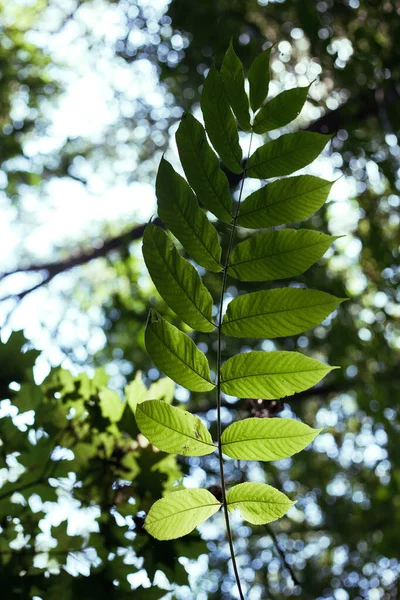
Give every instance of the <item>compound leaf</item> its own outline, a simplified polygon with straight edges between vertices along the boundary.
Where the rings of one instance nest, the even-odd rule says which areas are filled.
[[[150,275],[159,293],[172,310],[186,323],[191,327],[203,332],[212,332],[215,327],[211,317],[213,301],[209,292],[202,282],[195,268],[187,261],[180,256],[173,243],[162,229],[150,223],[145,228],[143,239],[143,256]]]
[[[270,56],[273,45],[266,50],[258,55],[254,60],[248,71],[248,78],[250,86],[250,104],[253,111],[256,111],[262,105],[268,94],[270,78]]]
[[[299,452],[309,445],[323,429],[314,429],[297,420],[284,418],[270,418],[266,419],[256,418],[248,418],[233,423],[224,430],[222,437],[222,450],[227,456],[241,460],[252,460],[269,461],[287,458]]]
[[[240,213],[237,221],[240,226],[254,229],[267,228],[283,224],[298,222],[308,218],[318,210],[325,202],[334,183],[311,175],[301,175],[275,181],[262,187],[248,196],[240,207]]]
[[[272,338],[294,335],[301,333],[316,326],[340,305],[345,299],[340,299],[322,291],[296,288],[285,288],[281,289],[262,290],[237,297],[230,302],[223,320],[222,329],[223,334],[241,338],[245,337]]]
[[[193,529],[208,519],[220,509],[221,505],[212,493],[204,489],[187,489],[174,492],[159,500],[152,506],[146,518],[144,526],[148,533],[157,539],[162,540],[167,540],[179,538],[190,533]]]
[[[243,171],[241,164],[242,155],[236,123],[231,110],[223,81],[220,74],[213,66],[209,72],[204,83],[200,104],[204,119],[206,130],[213,146],[226,166],[233,172],[239,174]]]
[[[241,128],[248,132],[251,128],[249,109],[249,103],[247,95],[245,91],[243,66],[240,60],[236,54],[231,40],[229,47],[222,62],[220,74],[226,90],[230,104]]]
[[[295,119],[300,113],[306,100],[309,89],[311,84],[305,87],[299,87],[289,90],[284,91],[272,99],[262,107],[255,117],[253,129],[255,133],[260,134],[282,127]]]
[[[185,113],[178,128],[176,135],[176,141],[180,158],[186,177],[201,203],[220,220],[227,223],[232,222],[231,207],[231,199],[227,177],[220,169],[218,159],[207,140],[203,126],[189,113]]]
[[[263,179],[281,176],[290,174],[308,165],[320,154],[327,143],[332,137],[318,133],[302,131],[298,132],[285,134],[278,138],[258,148],[249,158],[247,162],[246,172],[248,177]]]
[[[192,391],[202,392],[212,390],[215,386],[210,380],[210,371],[208,362],[206,357],[189,337],[177,328],[166,321],[155,311],[151,309],[145,333],[145,341],[146,349],[156,366],[174,381]]]
[[[295,503],[288,498],[281,492],[266,484],[258,483],[242,483],[233,487],[228,491],[227,496],[228,509],[231,513],[237,508],[239,508],[243,518],[253,524],[265,524],[278,519],[284,515]]]
[[[218,235],[215,229],[199,206],[196,197],[188,184],[173,168],[169,162],[162,157],[158,171],[156,185],[156,192],[158,200],[158,212],[159,216],[196,262],[205,268],[217,273],[223,268],[220,264],[221,250],[218,240]]]
[[[231,254],[230,259],[229,274],[242,281],[267,281],[286,278],[298,275],[305,271],[322,256],[337,238],[316,231],[303,229],[299,230],[289,229],[274,231],[259,234],[238,244]]]
[[[221,367],[221,388],[224,393],[238,397],[242,397],[268,399],[279,399],[308,389],[315,385],[328,373],[335,368],[296,352],[278,351],[270,352],[254,351],[237,355],[229,359]]]
[[[136,417],[137,423],[143,435],[155,446],[164,452],[189,456],[202,456],[213,453],[216,448],[213,443],[210,433],[198,417],[188,412],[169,405],[159,400],[152,400],[137,406]]]

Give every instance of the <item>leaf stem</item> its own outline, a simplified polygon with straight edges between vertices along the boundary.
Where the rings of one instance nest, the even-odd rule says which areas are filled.
[[[244,167],[238,201],[232,223],[228,246],[223,272],[217,329],[218,333],[217,344],[217,431],[219,461],[221,484],[223,508],[230,551],[234,573],[239,594],[240,600],[244,600],[239,573],[234,550],[232,533],[230,525],[228,507],[226,497],[226,490],[224,472],[224,466],[222,454],[222,444],[221,403],[222,399],[221,394],[221,377],[220,373],[221,369],[222,341],[222,329],[223,309],[229,263],[229,259],[232,248],[235,231],[241,203],[244,184],[246,177],[246,167]],[[250,139],[248,155],[250,155],[253,132],[252,130]]]

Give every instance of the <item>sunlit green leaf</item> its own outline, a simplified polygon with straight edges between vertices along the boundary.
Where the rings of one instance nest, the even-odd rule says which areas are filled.
[[[219,73],[214,66],[209,72],[204,83],[201,98],[201,109],[203,114],[206,130],[212,144],[223,162],[232,172],[240,174],[243,170],[241,165],[242,155],[236,123],[231,110],[224,84]]]
[[[249,158],[247,162],[247,176],[253,178],[266,179],[290,174],[310,164],[322,151],[331,137],[317,133],[301,131],[293,133],[284,134],[276,140],[271,141],[257,149]]]
[[[210,370],[206,356],[200,351],[191,339],[177,328],[166,321],[155,311],[151,309],[145,333],[145,339],[146,349],[156,366],[174,381],[192,391],[209,391],[215,387],[210,378]]]
[[[227,496],[228,510],[232,513],[235,509],[239,508],[243,518],[253,524],[265,524],[276,520],[282,517],[295,503],[288,498],[281,492],[266,484],[258,483],[242,483],[233,487],[228,491]]]
[[[174,492],[159,500],[152,506],[148,514],[144,525],[146,530],[155,538],[161,540],[175,539],[188,534],[196,527],[208,519],[220,509],[221,505],[216,499],[214,495],[204,489],[187,489]]]
[[[241,226],[254,229],[267,228],[283,224],[298,222],[308,218],[318,210],[326,201],[333,183],[311,175],[301,175],[275,181],[262,187],[251,194],[245,199],[240,208],[240,212],[237,223]]]
[[[251,129],[249,109],[249,101],[245,91],[243,66],[240,60],[236,54],[231,40],[229,47],[222,62],[220,74],[226,89],[229,101],[241,128],[247,132]]]
[[[296,352],[278,351],[270,352],[257,351],[239,354],[229,359],[221,366],[221,388],[224,393],[238,397],[269,399],[279,399],[308,389],[315,385],[328,373],[335,368]]]
[[[306,100],[309,89],[311,84],[305,87],[299,87],[284,91],[265,104],[257,114],[254,121],[254,132],[260,134],[279,128],[293,121],[300,113]]]
[[[254,112],[261,106],[268,95],[269,84],[270,80],[270,55],[273,46],[270,46],[268,49],[258,55],[254,60],[248,71],[248,78],[250,86],[250,104]]]
[[[274,231],[259,234],[237,245],[231,254],[230,261],[229,274],[242,281],[266,281],[286,278],[301,274],[320,258],[337,238],[316,231],[303,229],[299,230],[289,229]]]
[[[188,184],[173,168],[168,161],[162,157],[158,171],[156,185],[156,190],[158,201],[158,214],[171,231],[181,243],[195,261],[200,265],[212,271],[217,272],[223,268],[220,264],[221,250],[218,240],[218,235],[215,229],[199,206],[196,197]]]
[[[159,400],[151,400],[138,406],[136,413],[136,419],[142,434],[146,436],[151,443],[164,452],[189,456],[202,456],[214,452],[216,448],[209,432],[198,417],[188,412],[169,405]]]
[[[317,325],[339,306],[344,300],[321,291],[295,288],[284,288],[280,289],[264,290],[243,295],[232,300],[229,304],[222,325],[223,334],[238,337],[276,338],[301,333]]]
[[[233,423],[224,430],[222,437],[222,450],[227,456],[241,460],[253,460],[268,461],[277,460],[289,457],[299,452],[309,445],[323,429],[313,429],[307,425],[294,419],[276,418],[248,418]]]
[[[212,298],[209,292],[202,282],[195,268],[179,255],[173,243],[161,228],[149,223],[145,230],[143,238],[143,256],[150,275],[158,291],[170,308],[186,323],[191,327],[203,332],[211,332],[215,327],[212,318]]]
[[[201,203],[211,212],[222,221],[228,223],[232,222],[231,209],[231,199],[227,177],[221,170],[218,159],[207,140],[203,126],[189,113],[185,113],[178,128],[176,135],[176,141],[180,158],[186,177]]]

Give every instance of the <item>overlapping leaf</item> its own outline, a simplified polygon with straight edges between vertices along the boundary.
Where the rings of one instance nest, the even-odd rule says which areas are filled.
[[[223,162],[232,172],[240,174],[243,170],[241,165],[242,155],[237,128],[229,103],[225,87],[220,74],[213,66],[209,72],[204,83],[201,99],[201,107],[207,132],[212,144]]]
[[[145,333],[145,339],[146,349],[156,366],[174,381],[192,391],[202,392],[212,390],[216,386],[211,382],[209,365],[206,357],[189,337],[174,326],[165,321],[156,311],[151,310]]]
[[[189,456],[202,456],[213,453],[216,448],[213,443],[210,433],[198,417],[180,409],[169,405],[159,400],[151,400],[137,406],[136,419],[141,432],[151,443],[164,452]]]
[[[273,352],[254,351],[237,355],[227,360],[221,367],[221,388],[224,393],[238,397],[269,399],[279,399],[308,389],[316,384],[328,373],[335,368],[296,352],[279,351]]]
[[[245,337],[272,338],[299,334],[317,325],[339,306],[344,300],[323,292],[316,290],[292,288],[264,290],[243,295],[232,300],[229,304],[222,325],[222,333],[241,338]]]
[[[311,175],[301,175],[275,181],[250,194],[241,205],[238,220],[238,225],[248,228],[256,229],[301,221],[311,216],[323,205],[327,198],[333,183]]]
[[[236,54],[231,39],[231,42],[222,62],[220,74],[226,90],[231,107],[242,129],[248,132],[251,128],[249,109],[249,101],[245,91],[243,66],[240,60]]]
[[[289,457],[301,451],[312,442],[323,429],[314,429],[299,421],[293,419],[275,418],[262,419],[258,418],[248,418],[233,423],[224,430],[222,437],[222,451],[230,457],[241,460],[253,460],[268,461],[277,460]]]
[[[270,57],[272,46],[258,55],[254,60],[248,71],[248,78],[250,86],[250,103],[251,107],[255,112],[262,105],[268,94],[270,78]]]
[[[218,272],[223,268],[220,264],[221,250],[218,240],[218,235],[215,229],[199,206],[196,197],[188,184],[163,157],[158,170],[156,185],[156,190],[158,201],[158,214],[171,231],[181,243],[195,261],[200,265],[214,272]]]
[[[276,520],[282,517],[295,503],[288,498],[281,492],[266,484],[258,483],[241,483],[231,488],[227,494],[227,498],[228,510],[232,513],[235,509],[239,508],[243,518],[253,524],[265,524]]]
[[[303,87],[297,87],[293,89],[284,91],[268,102],[262,108],[257,114],[254,121],[254,132],[260,134],[279,128],[293,121],[300,113],[306,100],[310,85]]]
[[[150,275],[159,293],[174,312],[186,323],[191,327],[203,332],[211,332],[215,327],[211,317],[212,311],[212,298],[209,292],[202,282],[197,272],[193,266],[179,255],[174,245],[162,229],[150,223],[146,228],[143,238],[143,256]]]
[[[311,132],[296,132],[283,135],[276,140],[271,141],[257,149],[248,159],[246,169],[247,176],[253,178],[266,179],[281,176],[288,175],[308,165],[320,154],[331,137],[317,133]]]
[[[207,140],[203,126],[189,113],[185,113],[182,119],[176,134],[176,141],[180,158],[186,177],[201,203],[220,220],[227,223],[232,222],[231,207],[231,198],[227,178],[220,168],[218,159]]]
[[[205,521],[219,510],[221,505],[211,493],[204,489],[186,489],[180,491],[174,492],[159,500],[152,506],[147,516],[144,527],[155,538],[161,540],[166,540],[175,539],[188,534],[196,527]]]
[[[299,230],[289,229],[263,233],[257,235],[238,244],[231,254],[230,259],[229,274],[242,281],[267,281],[286,278],[301,274],[322,256],[337,238],[315,231],[303,229]]]

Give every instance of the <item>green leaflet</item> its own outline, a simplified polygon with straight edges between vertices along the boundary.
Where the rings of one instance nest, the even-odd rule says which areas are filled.
[[[147,402],[137,406],[136,419],[141,432],[151,443],[164,452],[189,456],[202,456],[213,453],[216,448],[209,432],[198,417],[180,409],[169,405],[159,400],[151,400]]]
[[[262,187],[251,194],[245,199],[240,208],[240,212],[237,223],[243,227],[256,229],[267,228],[283,224],[298,222],[306,219],[316,212],[326,201],[333,183],[311,175],[300,175],[275,181]]]
[[[243,170],[241,165],[242,155],[236,123],[231,110],[223,82],[219,73],[213,66],[209,72],[204,83],[200,104],[204,119],[206,130],[212,144],[223,162],[232,172],[240,174]]]
[[[150,275],[159,293],[172,310],[186,323],[191,327],[203,332],[211,332],[215,327],[212,318],[212,298],[209,292],[202,282],[197,272],[193,266],[179,255],[173,243],[161,228],[149,223],[145,230],[143,238],[143,256]]]
[[[312,132],[298,132],[285,134],[277,139],[266,144],[257,149],[249,158],[247,162],[247,176],[253,178],[266,179],[290,174],[310,164],[322,151],[332,137]]]
[[[156,190],[158,201],[158,212],[159,216],[196,262],[200,265],[214,272],[218,272],[223,268],[220,264],[221,254],[221,248],[218,241],[218,235],[215,229],[199,206],[196,197],[188,184],[173,168],[169,162],[162,157],[158,171],[156,185]]]
[[[299,452],[309,445],[323,429],[314,429],[297,420],[284,418],[270,418],[266,419],[256,418],[248,418],[233,423],[224,430],[222,437],[222,450],[227,456],[241,460],[253,460],[268,461],[277,460],[289,457]]]
[[[166,321],[155,311],[151,309],[145,333],[145,341],[146,349],[156,366],[174,381],[192,391],[202,392],[212,390],[215,386],[210,380],[210,371],[208,362],[206,357],[189,337],[177,328]]]
[[[279,399],[309,389],[317,383],[328,373],[335,368],[296,352],[278,351],[271,352],[255,351],[237,355],[229,359],[221,367],[221,388],[224,393],[238,397],[269,399]]]
[[[205,521],[219,510],[221,505],[216,499],[214,495],[204,489],[187,489],[171,493],[154,503],[147,516],[144,526],[148,533],[157,539],[162,540],[168,540],[178,538],[188,534],[196,527]]]
[[[266,104],[262,108],[256,115],[253,128],[255,133],[260,134],[273,130],[288,124],[296,118],[300,113],[306,100],[309,89],[311,84],[305,87],[298,87],[284,91],[275,97]]]
[[[243,518],[253,524],[265,524],[278,519],[284,515],[295,503],[288,498],[281,492],[266,484],[258,483],[242,483],[233,487],[228,491],[227,496],[228,509],[231,513],[237,508],[239,508]]]
[[[268,94],[270,78],[270,56],[273,45],[255,58],[248,72],[248,78],[250,86],[250,103],[251,107],[255,112],[262,105]]]
[[[222,62],[220,74],[226,90],[230,104],[241,128],[247,132],[251,129],[249,109],[249,101],[245,91],[243,66],[240,60],[236,54],[231,40],[229,47]]]
[[[299,334],[319,324],[345,300],[317,290],[293,288],[285,288],[259,291],[240,296],[229,303],[222,325],[222,334],[238,337],[274,338]]]
[[[203,126],[189,113],[185,113],[178,128],[176,135],[176,141],[180,158],[186,177],[201,203],[219,219],[229,224],[232,220],[231,212],[231,199],[227,177],[220,169],[219,160],[208,143]]]
[[[301,274],[320,258],[337,238],[315,231],[303,229],[299,230],[289,229],[274,231],[259,234],[238,244],[231,254],[228,274],[242,281],[268,281],[286,278]]]

